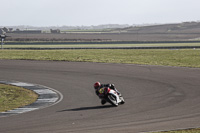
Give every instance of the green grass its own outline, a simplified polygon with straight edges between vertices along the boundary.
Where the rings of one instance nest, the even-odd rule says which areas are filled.
[[[60,61],[81,62],[91,62],[112,63],[120,63],[137,64],[154,65],[171,66],[192,67],[196,67],[200,68],[200,49],[168,50],[107,50],[109,49],[104,50],[100,49],[102,50],[0,50],[0,59],[7,59],[28,60],[49,60]]]
[[[3,112],[16,108],[31,104],[32,103],[37,100],[38,95],[32,91],[30,90],[29,90],[19,87],[8,85],[0,84],[0,112]]]
[[[200,128],[196,128],[198,129],[190,129],[184,130],[170,131],[156,132],[151,132],[154,133],[200,133]]]

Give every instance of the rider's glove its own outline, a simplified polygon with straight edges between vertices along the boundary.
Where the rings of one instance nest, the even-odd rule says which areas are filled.
[[[115,89],[114,84],[111,84],[110,87],[111,89]]]

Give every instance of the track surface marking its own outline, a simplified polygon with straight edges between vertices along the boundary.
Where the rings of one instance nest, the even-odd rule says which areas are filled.
[[[28,112],[47,107],[52,106],[58,103],[62,100],[63,97],[61,93],[51,88],[39,85],[27,83],[15,81],[0,81],[1,84],[14,85],[14,86],[23,87],[23,88],[31,90],[38,94],[38,96],[37,100],[33,103],[29,105],[23,106],[25,107],[15,108],[15,109],[4,112],[0,112],[0,117],[7,117],[13,115],[15,115]]]

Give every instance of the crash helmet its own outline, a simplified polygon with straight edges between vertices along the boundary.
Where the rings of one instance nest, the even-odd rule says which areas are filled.
[[[101,85],[100,82],[96,82],[94,85],[94,89],[98,89]]]

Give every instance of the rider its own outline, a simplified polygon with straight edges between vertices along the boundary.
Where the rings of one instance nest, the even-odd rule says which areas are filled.
[[[105,100],[103,95],[99,93],[99,90],[104,87],[109,87],[111,89],[115,90],[121,98],[121,93],[115,88],[114,84],[101,84],[100,82],[96,82],[94,85],[94,88],[97,96],[101,99],[101,103],[102,105],[106,103],[106,100]]]

